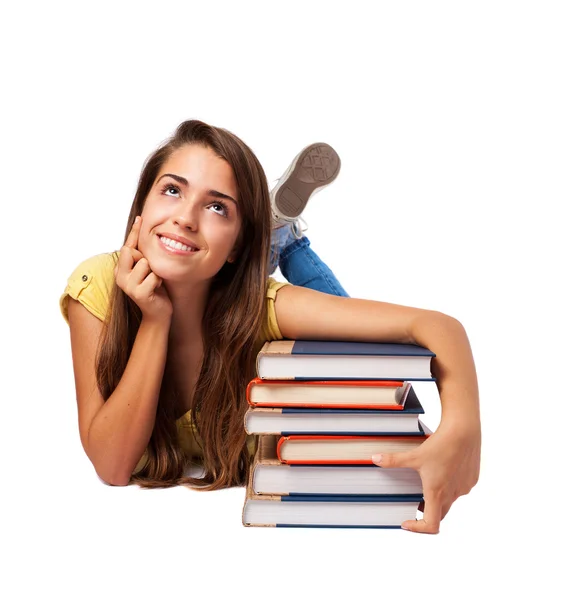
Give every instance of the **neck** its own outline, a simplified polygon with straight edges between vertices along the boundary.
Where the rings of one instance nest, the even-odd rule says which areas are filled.
[[[202,342],[202,323],[210,285],[210,281],[184,285],[168,282],[164,282],[173,307],[173,311],[169,336],[169,346],[173,348],[181,348],[195,346]]]

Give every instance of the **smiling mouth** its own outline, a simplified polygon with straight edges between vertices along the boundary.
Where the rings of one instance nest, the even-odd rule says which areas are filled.
[[[166,237],[158,235],[159,241],[167,248],[176,251],[181,252],[185,252],[191,254],[197,252],[199,249],[194,246],[188,246],[178,242]]]

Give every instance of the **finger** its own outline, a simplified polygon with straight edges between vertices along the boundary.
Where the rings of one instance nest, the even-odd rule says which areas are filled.
[[[417,519],[405,521],[401,524],[402,528],[413,532],[435,534],[439,533],[440,527],[440,523],[442,516],[442,504],[439,496],[428,494],[424,503],[424,515],[422,520],[417,520]]]
[[[447,502],[443,504],[441,514],[441,521],[443,520],[450,510],[452,504],[451,502]],[[425,500],[421,501],[418,507],[418,511],[419,511],[424,514],[425,508]]]
[[[373,463],[384,468],[411,468],[414,463],[414,456],[409,452],[396,452],[397,453],[374,454],[372,458]]]
[[[140,216],[137,216],[129,234],[125,243],[126,246],[133,248],[137,248],[138,237],[140,229],[141,222],[142,220]]]
[[[135,264],[137,262],[144,257],[143,253],[136,249],[129,247],[128,248]]]
[[[441,521],[444,519],[446,515],[449,511],[451,507],[451,504],[443,504],[442,510],[441,513]],[[421,501],[418,507],[418,511],[419,511],[424,514],[425,508],[425,502]]]
[[[153,271],[151,271],[144,279],[140,285],[142,289],[142,294],[150,294],[159,288],[162,284],[162,279],[157,276]]]
[[[122,280],[129,274],[132,269],[134,262],[130,248],[123,246],[120,250],[116,266],[116,272],[117,276]]]
[[[136,285],[141,285],[145,279],[152,271],[148,262],[146,258],[142,258],[137,261],[132,271],[130,279],[131,284]]]
[[[123,246],[120,251],[116,267],[117,269],[116,273],[120,272],[122,276],[129,274],[133,268],[134,264],[143,258],[143,254],[138,250],[135,249],[128,246]]]

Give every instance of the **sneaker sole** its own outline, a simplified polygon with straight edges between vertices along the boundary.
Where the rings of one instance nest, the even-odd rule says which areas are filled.
[[[288,177],[282,182],[275,195],[275,201],[278,208],[283,214],[290,218],[297,218],[304,210],[308,201],[315,191],[332,183],[339,174],[341,163],[340,158],[335,150],[329,145],[325,143],[317,143],[308,146],[299,153],[289,171]]]

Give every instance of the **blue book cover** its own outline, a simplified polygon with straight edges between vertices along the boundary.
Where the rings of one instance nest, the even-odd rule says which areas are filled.
[[[347,355],[370,356],[392,356],[415,357],[435,357],[434,353],[426,348],[417,345],[409,344],[357,342],[327,341],[301,340],[295,340],[290,353],[294,355]]]
[[[275,340],[264,344],[257,357],[257,372],[260,379],[311,380],[330,380],[348,379],[414,381],[434,381],[430,371],[431,360],[436,355],[427,348],[412,344],[332,341],[320,340]]]
[[[243,512],[243,525],[248,526],[260,526],[294,528],[341,528],[398,529],[403,521],[415,518],[419,504],[423,499],[423,495],[393,495],[369,496],[365,495],[299,496],[281,496],[255,497],[248,489]]]
[[[278,496],[278,499],[282,502],[354,502],[372,503],[376,502],[385,503],[394,503],[412,501],[421,502],[424,498],[422,494],[380,495],[355,495],[351,494],[333,495],[311,494],[306,496],[300,495]]]

